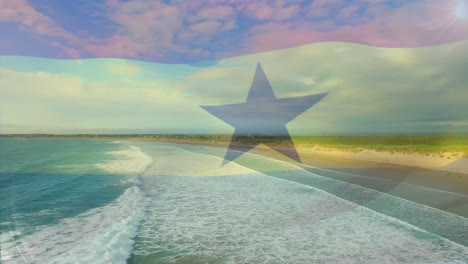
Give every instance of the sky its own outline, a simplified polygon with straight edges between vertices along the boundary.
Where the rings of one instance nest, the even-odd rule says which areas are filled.
[[[448,43],[468,39],[468,0],[257,0],[253,1],[237,0],[84,0],[73,1],[52,0],[0,0],[0,51],[0,55],[19,55],[66,59],[89,58],[120,58],[169,63],[193,63],[299,46],[315,42],[326,42],[330,41],[358,43],[382,47],[418,47]]]
[[[292,135],[354,134],[451,133],[468,133],[468,74],[468,40],[444,45],[421,48],[382,48],[350,43],[315,43],[299,47],[218,60],[210,66],[201,67],[185,64],[160,64],[133,60],[113,59],[62,60],[12,56],[3,56],[0,61],[0,123],[1,133],[26,133],[37,132],[60,133],[233,133],[232,127],[203,110],[199,105],[219,105],[245,102],[258,62],[260,62],[276,96],[282,98],[322,93],[329,93],[324,99],[289,123],[287,127]]]
[[[0,133],[232,133],[235,129],[203,110],[199,105],[219,105],[245,102],[258,62],[262,67],[278,98],[328,93],[323,100],[286,125],[291,135],[335,135],[468,133],[468,81],[466,71],[468,65],[468,0],[312,0],[261,0],[257,1],[229,0],[148,1],[140,0],[73,1],[45,0],[0,0],[0,70]]]

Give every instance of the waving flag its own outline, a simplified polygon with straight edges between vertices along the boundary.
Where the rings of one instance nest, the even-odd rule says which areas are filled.
[[[229,1],[204,1],[200,0],[182,1],[163,0],[153,1],[140,0],[130,1],[109,0],[103,1],[53,1],[1,0],[0,5],[0,22],[2,33],[0,37],[0,54],[30,56],[63,59],[94,58],[122,58],[167,63],[194,63],[300,46],[316,42],[341,42],[356,43],[382,47],[420,47],[445,44],[468,38],[466,0],[399,0],[395,1],[385,0],[314,0],[276,1],[272,0],[250,1],[237,0]]]
[[[0,0],[0,263],[465,263],[468,259],[468,72],[468,0],[79,0]]]

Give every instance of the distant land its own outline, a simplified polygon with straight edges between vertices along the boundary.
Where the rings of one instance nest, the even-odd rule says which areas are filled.
[[[293,136],[292,138],[295,144],[306,147],[320,146],[357,151],[365,149],[370,149],[378,151],[390,151],[404,153],[422,153],[463,152],[463,157],[468,157],[468,135],[392,135],[390,136]],[[204,143],[224,145],[228,144],[231,140],[231,135],[219,134],[221,135],[201,135],[179,134],[69,134],[65,135],[55,134],[0,134],[0,137],[42,138],[72,138],[133,139],[163,141],[179,142],[184,143]],[[286,146],[284,142],[284,136],[273,135],[245,135],[232,138],[233,141],[240,145],[249,145],[258,142],[269,142],[278,144],[280,146]]]
[[[292,136],[293,141],[298,152],[301,156],[311,154],[384,163],[433,169],[468,174],[468,135],[393,135],[389,136]],[[245,135],[233,137],[227,134],[211,135],[165,134],[70,134],[65,135],[43,134],[1,134],[0,137],[33,138],[80,139],[141,140],[191,144],[199,144],[226,147],[232,140],[236,146],[241,148],[260,142],[268,142],[286,150],[291,149],[292,146],[287,144],[284,136],[274,135]]]

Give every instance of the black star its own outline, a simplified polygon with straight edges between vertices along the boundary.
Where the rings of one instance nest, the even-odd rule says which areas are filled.
[[[291,150],[286,151],[266,142],[259,142],[249,147],[242,150],[234,150],[235,146],[232,140],[224,158],[222,166],[233,160],[258,145],[262,143],[290,158],[300,162],[300,158],[289,135],[286,124],[318,102],[327,95],[326,93],[297,97],[285,98],[277,99],[267,78],[260,64],[258,62],[256,71],[247,99],[245,103],[215,106],[200,106],[205,110],[229,124],[235,128],[233,138],[240,135],[253,134],[284,135],[286,139],[286,143],[293,146]]]

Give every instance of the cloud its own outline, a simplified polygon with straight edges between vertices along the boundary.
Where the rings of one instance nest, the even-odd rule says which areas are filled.
[[[246,14],[259,20],[285,20],[289,19],[298,14],[301,8],[299,0],[292,4],[287,4],[287,1],[264,1],[255,1],[245,2],[239,5],[239,9],[246,13]]]
[[[42,34],[52,36],[58,36],[67,38],[71,38],[71,36],[61,28],[56,25],[49,17],[37,11],[29,4],[27,0],[17,0],[13,1],[5,0],[0,0],[0,21],[15,22],[20,24],[20,28],[23,30],[34,32],[38,34]]]
[[[253,34],[244,54],[249,54],[252,48],[254,52],[269,50],[281,49],[314,42],[331,41],[360,43],[384,47],[421,47],[441,44],[448,40],[455,41],[466,39],[468,35],[468,21],[457,19],[452,15],[458,1],[448,1],[435,1],[406,3],[401,8],[390,8],[380,1],[367,6],[347,5],[340,1],[314,1],[309,7],[310,12],[315,12],[316,8],[321,12],[330,12],[320,8],[331,6],[341,6],[333,19],[327,18],[331,23],[301,20],[282,23],[267,23],[253,27]],[[364,10],[362,15],[356,15],[360,7]],[[347,23],[336,24],[333,20],[344,21]]]
[[[114,59],[82,60],[79,65],[73,61],[60,61],[60,67],[68,70],[57,72],[44,72],[45,65],[52,64],[57,61],[21,57],[22,64],[30,65],[27,70],[0,68],[0,125],[52,127],[59,124],[68,129],[121,128],[134,129],[149,128],[156,132],[162,129],[171,129],[187,133],[204,130],[230,133],[230,128],[204,112],[198,105],[217,105],[244,102],[249,90],[257,62],[261,63],[277,97],[281,98],[327,92],[328,96],[321,102],[288,124],[292,134],[323,134],[423,133],[468,133],[466,74],[468,58],[468,41],[423,48],[386,49],[347,43],[318,43],[294,48],[220,60],[217,64],[205,67],[159,64]]]
[[[49,17],[40,12],[36,11],[29,3],[27,0],[17,0],[13,1],[5,0],[0,0],[0,22],[14,23],[18,24],[18,28],[23,31],[29,32],[34,34],[57,38],[55,41],[50,42],[50,45],[58,48],[58,50],[64,51],[67,57],[75,58],[79,58],[79,51],[62,41],[71,42],[76,42],[78,39],[72,34],[68,32],[58,25]]]
[[[289,124],[294,133],[422,133],[457,133],[468,131],[466,126],[460,126],[468,120],[464,114],[468,111],[468,106],[464,100],[468,95],[463,69],[467,67],[468,56],[460,54],[468,54],[468,41],[455,44],[423,48],[387,49],[353,44],[333,43],[313,44],[297,48],[221,60],[217,66],[203,69],[194,73],[183,80],[186,91],[204,97],[204,105],[212,105],[244,102],[250,86],[256,62],[260,61],[276,95],[280,98],[326,92],[330,93],[324,101]],[[441,121],[451,125],[444,128],[439,125]],[[419,122],[421,126],[411,125]]]
[[[129,38],[125,36],[119,35],[115,35],[111,37],[106,39],[96,39],[92,41],[88,42],[83,45],[84,50],[93,54],[97,57],[109,58],[132,57],[136,57],[142,54],[155,54],[155,52],[151,51],[144,45],[136,42]]]
[[[186,103],[185,98],[176,91],[169,92],[167,87],[156,82],[150,81],[128,80],[125,76],[115,77],[108,81],[89,81],[86,76],[82,76],[71,73],[65,74],[57,74],[45,72],[24,72],[0,68],[0,99],[0,110],[3,114],[1,122],[18,126],[53,127],[61,126],[69,129],[114,128],[125,128],[158,127],[158,124],[167,124],[184,118],[185,113],[199,111],[197,106]],[[105,62],[95,69],[95,74],[104,74],[109,69],[109,63]],[[112,73],[130,66],[120,63],[110,67]],[[83,62],[79,67],[88,67],[87,62]]]
[[[91,57],[106,58],[110,57],[135,59],[168,63],[186,63],[217,59],[293,47],[316,42],[348,42],[365,44],[383,47],[416,47],[436,45],[468,39],[468,20],[457,18],[456,13],[459,0],[435,1],[399,1],[389,5],[389,1],[379,0],[359,0],[355,1],[339,0],[315,0],[311,2],[304,0],[287,1],[281,0],[262,0],[258,1],[228,0],[155,1],[137,0],[126,1],[110,0],[99,4],[93,9],[90,23],[81,23],[73,31],[67,32],[57,21],[33,8],[31,4],[25,0],[12,1],[0,0],[0,21],[17,23],[18,29],[40,37],[54,48],[62,51],[52,57],[61,58],[87,58]],[[8,49],[9,54],[21,55],[21,45],[16,50],[10,45]],[[42,56],[43,49],[36,48],[36,56]],[[73,10],[73,17],[80,17],[79,10]]]

